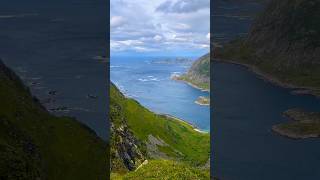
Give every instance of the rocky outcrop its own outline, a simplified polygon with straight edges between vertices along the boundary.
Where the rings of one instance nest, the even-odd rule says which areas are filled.
[[[142,163],[146,160],[146,152],[141,149],[145,149],[145,145],[136,138],[128,127],[127,122],[123,114],[122,106],[112,101],[110,104],[110,111],[109,115],[111,126],[111,145],[110,149],[111,161],[111,172],[123,172],[135,170]]]

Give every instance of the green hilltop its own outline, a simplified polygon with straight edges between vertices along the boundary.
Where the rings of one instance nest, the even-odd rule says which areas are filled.
[[[43,106],[34,98],[16,75],[0,61],[0,179],[6,179],[10,180],[19,179],[37,179],[60,180],[66,180],[73,179],[86,180],[90,179],[94,180],[107,179],[109,167],[107,161],[108,156],[106,143],[87,127],[74,119],[67,117],[56,117],[47,112]]]

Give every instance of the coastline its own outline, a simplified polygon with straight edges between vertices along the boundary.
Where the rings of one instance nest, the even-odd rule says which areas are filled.
[[[297,140],[302,139],[317,138],[320,136],[317,134],[310,134],[302,135],[290,132],[285,130],[280,127],[282,125],[280,124],[272,126],[272,131],[281,136],[292,139]]]
[[[201,130],[195,125],[191,123],[186,121],[186,120],[181,119],[172,115],[163,113],[158,113],[144,106],[142,107],[146,108],[149,111],[157,115],[161,116],[161,115],[166,117],[169,118],[173,119],[186,124],[192,127],[193,129],[194,130],[200,133],[206,134],[207,133],[209,134],[210,132],[205,131]],[[139,104],[141,105],[139,101],[132,97],[127,95],[126,93],[122,92],[123,91],[119,89],[119,90],[124,96],[125,97],[129,99],[131,99],[135,101]],[[119,87],[116,84],[114,85],[117,87]]]
[[[197,127],[191,123],[177,117],[167,114],[157,114],[159,115],[163,115],[167,117],[168,118],[170,118],[186,124],[192,127],[193,129],[194,130],[200,133],[207,134],[209,134],[209,132],[201,130]]]
[[[250,71],[252,72],[260,78],[272,84],[283,88],[290,89],[291,89],[291,93],[295,95],[310,95],[320,98],[320,94],[316,93],[317,90],[311,87],[307,87],[299,86],[289,83],[284,82],[280,80],[272,75],[264,72],[254,65],[246,64],[248,63],[243,63],[231,60],[219,59],[213,59],[213,61],[218,62],[233,64],[242,66],[246,68]]]
[[[179,79],[180,76],[178,75],[174,75],[170,77],[172,78],[171,79],[176,81],[180,81],[185,83],[193,87],[194,88],[195,88],[204,92],[210,92],[210,89],[206,89],[199,87],[196,85],[188,81]]]
[[[210,104],[205,104],[201,103],[196,100],[196,101],[193,102],[201,106],[210,106]]]

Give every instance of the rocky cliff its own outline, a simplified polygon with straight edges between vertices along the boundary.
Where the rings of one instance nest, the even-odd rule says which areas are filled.
[[[116,101],[112,98],[110,102],[109,110],[109,114],[111,126],[111,145],[110,149],[111,161],[111,171],[116,172],[123,173],[134,170],[141,164],[146,160],[146,152],[141,150],[145,145],[135,137],[131,131],[128,126],[126,117],[124,115],[124,110],[122,106]],[[121,94],[112,93],[113,96],[120,96],[117,98],[126,98]],[[116,88],[112,83],[110,88],[114,89]]]

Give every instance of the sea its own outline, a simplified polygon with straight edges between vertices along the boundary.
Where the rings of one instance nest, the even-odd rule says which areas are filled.
[[[110,76],[111,80],[120,90],[125,95],[136,100],[141,104],[152,111],[159,114],[167,114],[181,119],[191,124],[200,130],[208,132],[210,131],[210,107],[196,104],[195,102],[199,96],[205,96],[209,97],[209,92],[198,89],[191,86],[184,82],[172,80],[171,77],[175,75],[180,75],[186,72],[197,58],[198,57],[161,57],[139,56],[112,56],[110,60]]]

